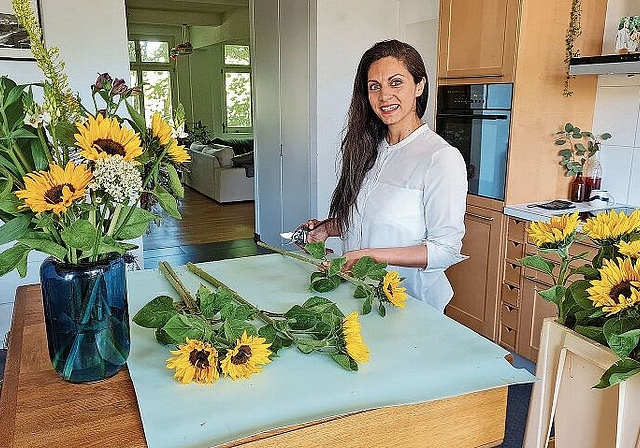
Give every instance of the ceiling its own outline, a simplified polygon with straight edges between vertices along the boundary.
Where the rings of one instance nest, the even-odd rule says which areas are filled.
[[[218,26],[223,23],[225,15],[233,12],[240,8],[247,9],[249,0],[125,0],[127,19],[128,23],[134,23],[164,25],[180,25],[184,24],[198,26]]]

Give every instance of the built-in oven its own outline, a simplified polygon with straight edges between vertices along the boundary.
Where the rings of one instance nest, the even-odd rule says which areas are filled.
[[[466,163],[469,193],[499,200],[504,200],[512,98],[512,83],[497,84],[446,85],[438,87],[436,122],[436,132],[461,152]]]

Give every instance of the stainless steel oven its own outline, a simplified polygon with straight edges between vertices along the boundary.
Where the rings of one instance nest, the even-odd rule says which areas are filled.
[[[512,97],[512,84],[480,84],[439,86],[438,91],[436,121],[436,132],[461,152],[466,163],[469,188],[469,193],[499,200],[504,200]]]

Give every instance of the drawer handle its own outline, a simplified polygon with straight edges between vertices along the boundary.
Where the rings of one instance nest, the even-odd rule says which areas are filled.
[[[525,279],[537,284],[544,286],[549,288],[554,286],[530,276],[525,276]]]
[[[455,76],[451,76],[439,77],[439,79],[455,79],[476,78],[484,78],[505,77],[504,73],[499,73],[501,74],[496,74],[476,75]]]
[[[492,221],[495,219],[492,217],[488,217],[473,213],[469,212],[464,213],[468,216],[486,221]]]

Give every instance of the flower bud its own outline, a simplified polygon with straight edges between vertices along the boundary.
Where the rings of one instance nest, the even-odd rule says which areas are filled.
[[[103,89],[107,90],[111,89],[113,79],[111,77],[108,73],[101,73],[103,74],[99,74],[98,78],[97,78],[95,83],[92,87],[92,91],[96,92]]]
[[[128,88],[124,80],[120,78],[116,78],[113,82],[110,93],[112,96],[116,96],[121,95],[127,92]]]

